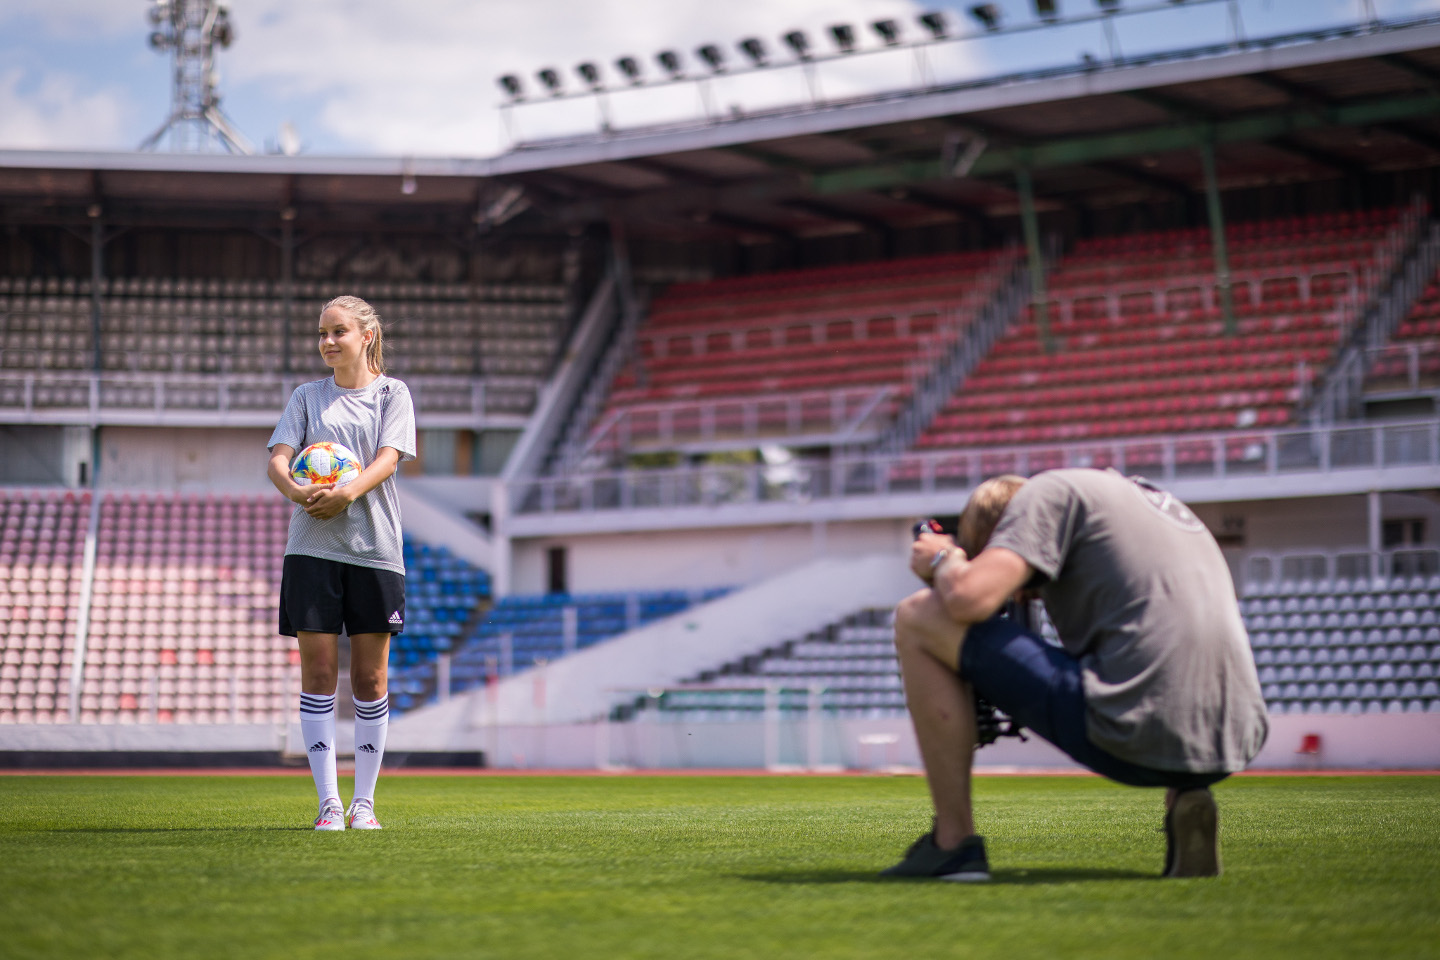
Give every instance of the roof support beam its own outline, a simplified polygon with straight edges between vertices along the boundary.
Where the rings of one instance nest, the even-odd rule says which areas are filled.
[[[1232,283],[1222,204],[1219,194],[1214,144],[1206,141],[1201,147],[1202,164],[1204,169],[1208,215],[1212,239],[1216,285],[1220,296],[1223,324],[1227,336],[1234,336],[1237,331],[1233,300]]]
[[[1054,342],[1050,333],[1045,283],[1045,266],[1040,241],[1031,171],[1025,165],[1016,169],[1017,186],[1020,202],[1022,226],[1028,255],[1032,297],[1031,301],[1032,311],[1036,321],[1042,347],[1046,354],[1054,353]]]
[[[1197,149],[1208,139],[1219,144],[1271,140],[1305,130],[1335,126],[1358,126],[1406,120],[1440,114],[1440,95],[1433,94],[1340,105],[1272,111],[1209,124],[1187,123],[1126,133],[1073,138],[1038,145],[1027,149],[1032,171],[1125,158],[1143,154]],[[845,193],[881,189],[944,179],[947,175],[940,160],[919,160],[900,163],[871,165],[815,175],[811,183],[818,194]],[[1017,150],[991,148],[975,165],[971,176],[996,176],[1014,172],[1019,166]]]

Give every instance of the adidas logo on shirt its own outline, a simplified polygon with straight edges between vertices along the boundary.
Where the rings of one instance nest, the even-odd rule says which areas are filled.
[[[376,747],[371,744],[365,744],[356,747],[357,752],[372,754],[378,753]]]
[[[399,625],[403,624],[403,618],[398,611],[393,612],[388,621],[390,625]]]
[[[317,742],[308,748],[308,752],[314,753],[315,752],[325,752],[329,750],[329,746],[323,742]]]

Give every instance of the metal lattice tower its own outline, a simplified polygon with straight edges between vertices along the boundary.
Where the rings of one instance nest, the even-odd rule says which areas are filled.
[[[215,45],[227,49],[235,37],[228,8],[215,0],[154,0],[147,16],[154,29],[149,36],[150,45],[157,51],[173,50],[174,69],[171,112],[165,122],[138,147],[143,151],[156,149],[168,134],[172,152],[193,153],[219,151],[244,154],[253,153],[253,148],[220,109],[214,66]]]

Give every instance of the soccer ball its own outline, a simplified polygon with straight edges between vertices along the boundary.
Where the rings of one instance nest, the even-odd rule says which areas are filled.
[[[322,441],[309,445],[297,455],[291,466],[291,478],[301,485],[318,484],[328,484],[343,485],[357,478],[363,467],[358,457],[341,443]]]

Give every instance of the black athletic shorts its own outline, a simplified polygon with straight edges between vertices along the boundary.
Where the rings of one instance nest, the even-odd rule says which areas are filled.
[[[1087,714],[1080,663],[1067,652],[1025,632],[1014,621],[996,618],[971,626],[961,647],[960,675],[973,684],[975,691],[1024,726],[1093,771],[1125,785],[1144,787],[1172,787],[1182,790],[1206,787],[1225,778],[1229,774],[1163,770],[1144,767],[1119,758],[1093,743],[1087,735]]]
[[[405,577],[392,571],[301,555],[285,555],[283,564],[279,616],[279,634],[294,637],[300,631],[351,635],[381,633],[398,634],[403,631],[405,611]]]

